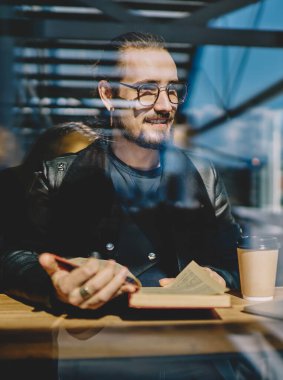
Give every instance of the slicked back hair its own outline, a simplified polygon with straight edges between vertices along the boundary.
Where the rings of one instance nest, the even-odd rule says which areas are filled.
[[[95,66],[96,70],[95,74],[95,78],[97,81],[104,80],[111,80],[115,77],[115,73],[118,73],[118,67],[120,59],[120,54],[124,51],[131,48],[136,49],[147,49],[151,48],[168,50],[165,45],[165,40],[161,36],[150,33],[144,32],[129,32],[118,36],[112,39],[106,47],[102,55],[101,59],[96,62]]]
[[[154,49],[167,50],[164,38],[162,36],[146,32],[127,32],[129,33],[122,34],[114,38],[106,45],[101,57],[94,65],[95,72],[94,73],[96,84],[93,92],[94,96],[99,98],[98,88],[97,86],[99,81],[104,80],[111,82],[114,98],[118,90],[114,83],[120,80],[121,68],[120,64],[121,60],[121,54],[128,49]],[[96,121],[95,123],[104,125],[106,130],[110,125],[109,112],[104,108],[99,115],[95,117]]]
[[[129,32],[116,37],[111,40],[110,44],[118,50],[123,50],[129,48],[143,49],[148,48],[158,48],[165,49],[165,40],[161,36],[150,33],[140,32]]]

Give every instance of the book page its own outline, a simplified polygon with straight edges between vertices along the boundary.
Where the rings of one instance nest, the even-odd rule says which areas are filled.
[[[185,288],[171,288],[167,286],[165,287],[143,287],[138,291],[144,294],[148,294],[148,295],[152,294],[157,295],[155,294],[166,295],[183,295],[181,294],[188,295],[200,295],[207,296],[216,295],[215,291],[214,293],[199,293],[193,292],[189,289]]]
[[[208,272],[200,266],[194,261],[191,261],[184,269],[175,279],[171,284],[166,287],[166,289],[172,289],[185,290],[189,294],[222,294],[228,289],[221,285],[216,280],[212,279]]]

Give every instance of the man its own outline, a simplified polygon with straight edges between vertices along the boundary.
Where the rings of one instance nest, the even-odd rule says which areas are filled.
[[[30,232],[23,241],[8,243],[1,257],[0,269],[2,291],[53,306],[70,304],[83,309],[97,309],[120,294],[135,291],[135,286],[125,281],[129,271],[138,277],[144,286],[165,285],[174,277],[193,259],[206,268],[212,277],[229,287],[238,287],[236,251],[237,227],[230,213],[230,208],[224,188],[214,168],[201,160],[175,148],[170,143],[173,121],[178,106],[185,100],[187,86],[179,82],[175,63],[160,37],[145,33],[129,33],[113,39],[110,45],[116,57],[115,80],[108,78],[98,64],[98,93],[110,116],[109,121],[111,132],[110,138],[103,137],[77,155],[66,156],[45,163],[42,172],[38,173],[29,195]],[[87,258],[80,267],[70,272],[60,269],[51,255],[43,252],[52,252],[65,257],[74,258],[80,257]],[[118,268],[115,261],[123,265]]]

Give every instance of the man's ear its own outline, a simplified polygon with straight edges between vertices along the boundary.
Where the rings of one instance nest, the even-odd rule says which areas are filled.
[[[98,84],[98,91],[101,99],[108,111],[110,111],[113,107],[112,100],[112,96],[113,96],[111,87],[108,81],[104,80],[101,80]]]

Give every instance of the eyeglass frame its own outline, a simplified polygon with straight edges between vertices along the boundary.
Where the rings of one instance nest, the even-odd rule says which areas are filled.
[[[154,106],[158,99],[161,91],[162,89],[166,89],[166,92],[169,100],[171,104],[178,105],[183,104],[187,96],[188,91],[188,87],[187,83],[181,82],[174,83],[174,82],[169,83],[165,86],[159,86],[155,83],[143,83],[136,85],[132,85],[122,82],[117,82],[120,84],[129,88],[134,89],[137,91],[137,99],[142,106]],[[141,103],[139,93],[141,85],[142,86],[147,84],[150,84],[155,85],[158,90],[158,92],[155,101],[151,104],[145,105]],[[185,86],[185,95],[182,101],[177,103],[172,102],[168,93],[168,86],[172,85],[174,84],[181,84]]]

